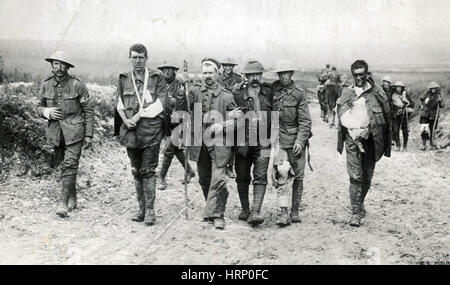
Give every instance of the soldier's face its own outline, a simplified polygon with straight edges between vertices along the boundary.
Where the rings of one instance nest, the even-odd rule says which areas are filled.
[[[366,84],[367,80],[367,73],[365,69],[366,68],[359,68],[352,71],[352,75],[354,79],[355,85],[358,87],[362,87]]]
[[[175,69],[171,68],[163,68],[162,71],[164,75],[164,76],[166,79],[170,79],[174,77],[175,75],[175,71],[176,73]]]
[[[396,92],[397,94],[401,94],[403,90],[403,87],[399,86],[396,87]]]
[[[292,80],[293,72],[294,71],[287,71],[285,72],[279,72],[278,75],[280,81],[282,85],[287,85]]]
[[[66,73],[67,74],[69,68],[68,67],[66,64],[59,61],[54,60],[52,63],[52,67],[53,71],[54,74],[59,77],[63,77]]]
[[[231,74],[233,72],[234,66],[235,65],[231,65],[225,64],[227,65],[223,65],[224,73],[227,74]]]
[[[218,73],[214,66],[210,65],[203,65],[202,68],[202,77],[206,85],[212,85],[217,81],[218,77]]]
[[[390,86],[391,85],[390,82],[386,81],[384,81],[383,80],[382,85],[385,89],[388,89]]]
[[[432,94],[435,94],[437,89],[435,88],[431,88],[430,91]]]
[[[135,51],[131,51],[130,58],[131,63],[134,71],[138,72],[142,72],[145,68],[147,60],[147,58],[144,53],[139,53]]]
[[[245,77],[247,78],[250,85],[251,86],[255,88],[259,86],[262,78],[262,74],[258,73],[259,74],[246,74]]]

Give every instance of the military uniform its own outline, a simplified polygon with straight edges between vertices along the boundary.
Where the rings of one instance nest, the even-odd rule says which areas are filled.
[[[311,128],[312,123],[308,105],[308,101],[304,90],[296,87],[295,83],[292,80],[287,86],[283,86],[279,81],[273,82],[273,111],[279,111],[279,146],[280,150],[274,160],[274,166],[280,166],[286,159],[292,168],[293,172],[291,216],[298,217],[298,213],[303,190],[303,184],[305,164],[306,150],[309,143],[308,140],[312,135]],[[286,183],[285,185],[276,184],[278,198],[281,209],[289,207],[289,190]],[[299,144],[303,150],[299,156],[294,156],[293,149],[294,144]]]
[[[318,99],[321,110],[321,117],[324,121],[328,121],[327,114],[328,106],[326,98],[325,89],[325,84],[328,78],[331,71],[330,69],[323,69],[320,74],[319,77],[318,82],[319,80],[319,85],[317,89]]]
[[[171,112],[178,111],[187,111],[186,101],[185,90],[181,81],[175,78],[169,84],[164,78],[160,84],[159,84],[157,92],[161,98],[167,96],[169,102],[170,110]],[[167,136],[164,151],[164,157],[162,163],[161,169],[159,174],[160,184],[157,189],[163,190],[166,188],[166,184],[165,179],[172,161],[173,157],[176,156],[178,160],[184,168],[186,164],[184,150],[175,145],[172,141],[171,136]],[[188,176],[188,180],[189,180],[196,175],[187,161],[187,167],[186,171]],[[178,124],[170,123],[170,131],[174,129]]]
[[[331,70],[325,83],[325,96],[327,105],[328,119],[329,123],[330,121],[330,126],[334,126],[335,117],[335,113],[334,109],[336,106],[336,101],[339,96],[339,75],[336,70]]]
[[[346,128],[342,126],[340,121],[342,114],[350,108],[352,103],[357,97],[354,86],[344,88],[341,97],[337,100],[338,122],[338,137],[337,152],[342,153],[345,142],[347,162],[347,169],[350,180],[350,186],[349,188],[352,213],[358,220],[365,215],[364,200],[370,188],[376,162],[384,155],[390,158],[391,152],[391,133],[390,129],[391,121],[391,113],[388,100],[381,87],[375,85],[372,80],[368,80],[369,87],[359,96],[364,97],[369,116],[369,127],[370,134],[367,140],[361,140],[366,153],[362,153],[354,141],[349,134]]]
[[[402,130],[403,140],[403,148],[406,149],[408,141],[409,133],[409,119],[412,114],[411,108],[414,108],[414,103],[410,96],[409,92],[405,92],[405,98],[407,102],[403,102],[403,106],[398,106],[392,102],[392,96],[396,93],[390,94],[391,100],[391,105],[390,103],[392,118],[392,135],[395,142],[398,150],[400,149],[400,129]],[[402,93],[397,95],[400,97],[403,97]]]
[[[116,115],[115,130],[115,135],[120,135],[120,143],[126,148],[131,164],[131,170],[134,177],[137,196],[139,204],[140,210],[137,216],[134,220],[141,221],[145,215],[145,224],[151,224],[155,223],[154,207],[156,180],[155,174],[158,162],[160,144],[164,134],[164,126],[167,125],[170,119],[170,104],[166,93],[156,93],[158,86],[162,81],[161,72],[151,70],[148,74],[148,79],[147,90],[150,92],[152,101],[149,102],[143,99],[144,85],[144,78],[135,77],[135,83],[139,93],[138,95],[134,89],[132,71],[120,74],[118,82],[116,103],[120,102],[127,118],[130,119],[139,112],[140,108],[139,100],[137,96],[142,100],[144,109],[157,99],[160,100],[163,106],[163,112],[153,118],[142,118],[136,123],[136,127],[132,129],[128,129],[122,121],[120,116]]]
[[[230,75],[229,76],[224,73],[220,74],[218,82],[222,86],[227,90],[231,92],[232,90],[233,92],[233,87],[237,84],[242,82],[242,77],[234,72]]]
[[[236,181],[242,208],[240,219],[248,221],[253,224],[259,224],[263,222],[260,212],[267,185],[267,171],[270,159],[270,137],[272,102],[272,90],[270,85],[262,83],[256,90],[248,86],[239,90],[235,97],[236,104],[240,107],[245,116],[245,122],[237,131],[236,139],[240,135],[245,134],[244,141],[241,142],[237,141],[235,159]],[[251,181],[253,185],[253,202],[250,216],[249,193],[249,186]],[[250,114],[258,116],[260,124],[256,126],[249,122],[255,117]],[[251,168],[253,164],[253,182],[251,175]],[[261,143],[261,139],[266,140]]]
[[[234,120],[228,120],[224,122],[224,136],[222,144],[207,146],[202,139],[205,130],[213,123],[205,123],[203,119],[201,135],[195,136],[195,126],[191,128],[192,134],[192,142],[189,148],[190,155],[190,159],[197,162],[197,166],[200,184],[206,201],[206,205],[203,214],[204,220],[209,220],[219,218],[223,218],[228,196],[228,191],[226,185],[226,167],[232,157],[233,136],[226,135],[234,132]],[[215,86],[195,85],[189,92],[189,99],[192,115],[191,119],[193,123],[198,120],[197,115],[211,114],[211,111],[219,112],[223,119],[226,120],[228,112],[235,110],[237,106],[231,93],[216,83]],[[201,112],[197,109],[201,105]]]
[[[40,100],[37,109],[38,114],[42,117],[48,119],[46,134],[47,140],[50,145],[54,146],[56,157],[62,160],[61,168],[62,186],[62,200],[65,205],[71,200],[70,210],[76,207],[76,178],[80,158],[85,137],[94,137],[94,106],[90,99],[88,90],[85,85],[78,79],[68,74],[59,81],[56,76],[48,77],[42,84],[40,88]],[[61,111],[62,115],[61,120],[56,120],[49,118],[46,114],[46,108],[56,107]]]

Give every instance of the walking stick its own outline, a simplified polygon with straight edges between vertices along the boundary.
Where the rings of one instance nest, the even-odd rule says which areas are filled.
[[[184,142],[183,144],[185,155],[185,163],[184,167],[185,171],[184,182],[184,192],[186,209],[185,214],[186,219],[189,219],[188,212],[188,206],[189,208],[188,201],[188,183],[187,179],[188,171],[187,173],[189,163],[188,162],[189,158],[189,154],[187,148],[187,147]],[[187,108],[189,115],[190,113],[190,107],[188,95],[189,95],[188,85],[188,81],[187,80],[184,84],[185,89],[185,93],[187,104]],[[187,61],[185,59],[183,62],[183,69],[186,74],[188,71]],[[184,130],[184,135],[182,136],[185,140],[186,143],[187,139],[187,130],[188,129]]]

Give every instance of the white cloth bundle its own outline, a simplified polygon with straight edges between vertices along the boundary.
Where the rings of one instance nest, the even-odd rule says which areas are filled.
[[[354,139],[362,132],[364,128],[366,128],[369,124],[369,118],[364,98],[360,97],[359,99],[353,102],[353,106],[348,110],[341,116],[341,121],[342,125],[348,129],[350,136]]]

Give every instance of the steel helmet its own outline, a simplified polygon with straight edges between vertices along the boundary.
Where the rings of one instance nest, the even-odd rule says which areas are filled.
[[[164,68],[172,68],[176,70],[180,69],[178,68],[180,67],[176,67],[178,66],[172,62],[165,61],[157,67],[158,69],[162,70]]]
[[[405,88],[406,87],[404,83],[402,81],[398,81],[394,83],[393,86],[396,87],[404,87]]]
[[[52,63],[54,60],[59,61],[64,63],[68,65],[68,67],[72,67],[73,68],[75,67],[67,57],[67,55],[62,51],[55,51],[50,57],[46,58],[45,57],[45,61]]]
[[[294,66],[294,64],[289,60],[281,60],[276,63],[274,72],[276,73],[288,71],[293,71],[297,70]]]
[[[392,83],[392,80],[390,76],[386,75],[382,78],[382,81],[386,81],[387,82]]]
[[[440,87],[436,82],[432,82],[428,85],[428,89],[439,88]]]
[[[251,74],[260,73],[264,72],[264,68],[262,64],[258,61],[254,59],[249,59],[245,65],[243,69],[243,73],[246,74]]]
[[[223,65],[238,65],[236,61],[232,58],[228,57],[229,58],[225,58],[221,63]]]

